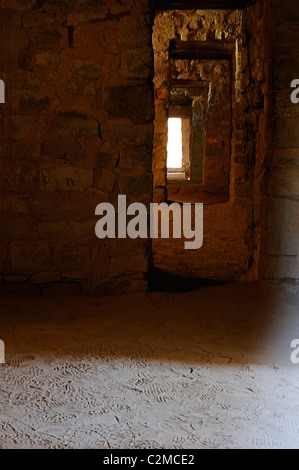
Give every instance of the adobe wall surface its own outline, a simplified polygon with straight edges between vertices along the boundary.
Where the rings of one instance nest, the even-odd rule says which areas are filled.
[[[0,6],[1,49],[0,72],[6,86],[6,104],[0,108],[1,131],[0,150],[1,179],[0,272],[6,286],[15,284],[32,293],[43,291],[44,295],[52,293],[105,292],[147,288],[145,279],[149,264],[150,244],[149,240],[100,240],[95,237],[95,207],[102,202],[116,202],[118,193],[127,195],[128,199],[148,203],[152,198],[151,163],[154,113],[152,84],[153,64],[151,37],[153,13],[147,0],[104,1],[82,0],[50,1],[28,0],[3,0]]]
[[[293,1],[282,3],[275,0],[271,2],[272,17],[275,24],[275,33],[272,37],[271,60],[269,66],[269,91],[272,98],[271,106],[268,110],[268,119],[273,138],[267,156],[267,162],[265,180],[265,203],[263,209],[260,267],[261,275],[266,278],[280,282],[282,280],[294,285],[298,285],[299,273],[299,132],[299,104],[292,103],[290,97],[292,91],[291,82],[299,77],[298,43],[299,39],[299,2]]]
[[[167,154],[167,120],[170,79],[169,54],[169,40],[176,39],[183,41],[214,41],[225,40],[236,41],[236,54],[234,58],[235,74],[231,87],[230,103],[231,107],[231,138],[221,134],[221,126],[225,127],[226,121],[223,114],[225,109],[225,99],[221,111],[221,120],[217,114],[217,120],[211,116],[206,132],[204,175],[210,183],[209,190],[212,196],[213,190],[217,192],[217,187],[213,178],[216,173],[220,189],[225,188],[227,172],[229,181],[226,202],[216,203],[208,196],[202,201],[200,192],[197,202],[204,202],[204,243],[200,250],[185,250],[183,241],[179,239],[165,240],[159,239],[153,240],[153,259],[156,266],[173,274],[189,277],[232,280],[244,277],[252,265],[252,211],[251,188],[248,178],[248,165],[243,146],[245,113],[244,109],[243,92],[247,85],[242,85],[243,74],[241,60],[242,56],[241,11],[226,11],[198,10],[194,11],[166,12],[156,15],[153,39],[155,55],[155,105],[156,111],[153,162],[154,200],[160,202],[167,198],[165,169]],[[218,66],[214,66],[214,72],[211,77],[214,81],[212,86],[219,89],[230,79],[224,75],[229,72],[227,68]],[[206,74],[195,73],[194,67],[201,69],[203,65],[195,65],[191,60],[182,78],[186,78],[188,71],[191,78],[207,78]],[[219,146],[220,141],[224,143],[223,152]],[[220,96],[214,93],[215,102]]]

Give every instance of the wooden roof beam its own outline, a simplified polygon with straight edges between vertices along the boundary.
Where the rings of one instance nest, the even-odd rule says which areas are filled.
[[[175,10],[199,10],[203,9],[232,10],[243,10],[250,1],[248,0],[156,0],[156,11]]]

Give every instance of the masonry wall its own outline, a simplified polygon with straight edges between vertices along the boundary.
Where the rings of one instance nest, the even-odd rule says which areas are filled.
[[[116,203],[118,193],[127,195],[128,200],[149,203],[152,198],[151,163],[154,113],[152,84],[153,62],[151,35],[153,13],[148,0],[103,1],[85,0],[2,0],[0,7],[0,28],[1,36],[0,75],[6,86],[6,104],[0,107],[1,134],[0,159],[1,196],[0,255],[1,288],[45,295],[61,293],[106,293],[132,289],[145,289],[150,252],[150,242],[146,240],[100,240],[95,237],[95,207],[102,202]]]
[[[165,169],[167,154],[166,147],[167,135],[167,109],[170,71],[168,54],[169,40],[196,41],[230,40],[236,42],[236,53],[234,59],[234,77],[231,100],[232,112],[232,136],[229,149],[227,140],[223,154],[217,145],[213,147],[212,134],[219,136],[219,125],[212,130],[207,131],[211,141],[206,140],[206,166],[209,178],[213,178],[213,174],[218,175],[220,183],[228,151],[229,186],[226,200],[219,202],[213,198],[213,183],[207,196],[204,192],[198,194],[198,201],[192,200],[188,202],[204,202],[204,243],[200,250],[185,250],[183,240],[153,240],[153,257],[154,265],[171,273],[184,276],[220,280],[247,279],[257,278],[257,273],[252,273],[253,260],[252,233],[253,208],[251,187],[253,183],[248,174],[248,159],[243,145],[244,133],[245,105],[243,101],[243,88],[247,87],[243,82],[242,60],[241,11],[198,10],[160,13],[156,17],[153,40],[155,53],[155,105],[156,109],[153,163],[154,191],[154,200],[161,201],[166,199],[166,182]],[[213,86],[217,87],[217,78]],[[222,78],[218,80],[219,87]],[[250,67],[247,60],[246,67]]]
[[[228,199],[231,153],[232,115],[232,64],[227,60],[172,60],[170,66],[170,76],[171,80],[192,80],[197,82],[204,81],[209,82],[210,86],[206,90],[207,97],[202,127],[204,128],[203,169],[203,183],[200,185],[168,185],[167,195],[169,200],[172,200],[172,195],[184,199],[183,193],[187,193],[187,202],[201,202],[201,195],[204,192]],[[193,158],[197,158],[195,154]]]
[[[291,102],[290,95],[293,90],[290,86],[293,79],[299,78],[299,65],[297,44],[299,40],[299,5],[297,1],[280,2],[276,1],[266,2],[269,14],[269,18],[275,25],[268,37],[272,40],[272,46],[268,45],[270,59],[268,68],[269,74],[268,85],[270,98],[267,117],[269,124],[267,128],[267,134],[272,133],[272,142],[267,152],[264,192],[266,196],[263,209],[260,266],[261,276],[276,282],[285,282],[296,288],[299,277],[299,132],[299,105]]]

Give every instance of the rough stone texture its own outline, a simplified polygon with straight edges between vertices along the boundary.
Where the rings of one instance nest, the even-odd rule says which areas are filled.
[[[142,145],[150,146],[153,138],[153,128],[152,124],[132,125],[132,121],[125,119],[127,120],[110,120],[105,123],[101,128],[102,136],[104,140],[111,143],[120,144],[124,143],[128,145],[144,146]]]
[[[241,39],[239,33],[236,13],[214,12],[176,12],[162,13],[157,16],[154,31],[155,64],[156,68],[155,83],[156,114],[153,164],[154,198],[158,201],[165,200],[167,191],[173,198],[178,197],[175,191],[166,190],[166,146],[161,137],[167,133],[166,127],[169,83],[168,49],[169,39],[191,40],[238,39],[235,60],[235,81],[232,102],[233,127],[231,149],[229,203],[218,205],[214,197],[190,185],[190,190],[184,189],[190,202],[206,202],[204,214],[204,244],[198,255],[188,253],[174,240],[175,253],[180,261],[176,263],[170,255],[170,245],[165,241],[155,240],[153,244],[153,262],[172,273],[212,278],[240,277],[254,280],[260,276],[270,279],[298,279],[298,256],[299,252],[298,221],[299,178],[298,165],[298,131],[299,107],[290,102],[290,82],[298,76],[298,62],[294,46],[298,33],[299,17],[296,2],[285,4],[270,0],[264,1],[256,0],[243,11]],[[212,139],[206,139],[206,158],[218,155],[211,147]],[[182,72],[185,79],[192,76],[192,61]],[[213,214],[218,217],[217,225],[212,222]],[[227,214],[236,214],[232,218]]]
[[[77,0],[42,2],[35,0],[3,0],[0,6],[0,29],[2,39],[0,49],[0,76],[5,82],[7,92],[5,105],[1,105],[0,114],[1,133],[0,154],[1,220],[0,271],[6,287],[20,276],[16,285],[25,291],[45,295],[87,292],[105,292],[104,284],[109,285],[111,293],[124,289],[145,289],[151,242],[135,240],[128,249],[123,245],[103,243],[95,235],[95,207],[102,202],[116,201],[119,188],[130,191],[137,200],[151,201],[151,162],[154,112],[153,91],[150,79],[153,74],[153,58],[151,44],[152,14],[148,1],[114,0],[105,1]],[[60,284],[66,283],[66,291]]]
[[[211,192],[189,186],[188,201],[205,203],[205,236],[203,248],[196,253],[183,250],[177,241],[155,240],[153,244],[153,263],[175,274],[222,279],[255,279],[259,276],[277,280],[299,278],[298,256],[299,224],[298,203],[299,151],[298,128],[299,106],[290,102],[290,82],[299,76],[295,45],[298,41],[299,21],[297,0],[283,3],[276,0],[254,1],[244,10],[242,21],[240,11],[193,11],[158,13],[154,30],[154,44],[156,58],[154,151],[152,167],[154,105],[152,81],[154,69],[151,43],[152,11],[148,0],[100,0],[74,0],[43,2],[36,0],[2,0],[0,7],[0,75],[6,85],[6,103],[0,107],[0,236],[0,280],[7,286],[39,295],[46,285],[48,295],[63,292],[60,283],[66,283],[70,293],[109,293],[145,288],[150,257],[150,240],[122,243],[95,238],[95,207],[101,202],[116,202],[118,193],[125,192],[133,200],[149,202],[153,201],[166,201],[166,145],[170,68],[168,58],[169,40],[178,38],[182,41],[236,40],[236,53],[233,59],[234,77],[231,107],[231,131],[230,154],[227,148],[229,123],[222,119],[222,128],[212,123],[207,138],[205,174],[214,188],[215,179],[226,192],[224,200]],[[174,73],[196,73],[196,69],[185,65]],[[223,162],[219,157],[221,151],[220,136],[224,138]],[[225,82],[223,70],[216,85]]]
[[[152,69],[150,65],[152,57],[152,50],[149,46],[137,49],[123,52],[121,65],[123,76],[133,79],[148,79],[152,78]]]
[[[137,122],[149,121],[153,121],[154,115],[152,104],[153,100],[153,96],[152,89],[148,87],[136,86],[132,87],[122,87],[106,88],[104,93],[103,104],[104,110],[107,112],[108,116],[123,118],[124,117],[128,117]]]
[[[15,241],[10,244],[11,262],[12,269],[17,273],[24,272],[34,272],[37,270],[43,270],[50,266],[50,257],[49,244],[45,241],[40,240],[38,241]]]
[[[276,280],[286,279],[292,282],[299,278],[299,187],[298,156],[299,142],[298,137],[299,115],[299,106],[292,103],[290,97],[293,90],[290,86],[293,79],[298,78],[298,61],[294,45],[298,35],[299,19],[298,2],[289,2],[283,5],[275,0],[271,2],[265,2],[264,8],[268,16],[264,49],[268,56],[265,73],[269,96],[265,108],[265,135],[269,139],[265,147],[266,157],[266,170],[262,187],[265,198],[262,206],[260,272],[263,277]]]
[[[204,133],[203,166],[203,182],[199,187],[200,190],[218,194],[228,198],[231,154],[232,108],[231,92],[232,88],[231,77],[231,65],[228,61],[220,60],[222,61],[207,60],[195,61],[177,60],[171,62],[171,80],[192,80],[197,82],[204,81],[209,82],[208,96],[205,97],[205,108],[203,118]],[[186,189],[186,185],[176,185],[170,184],[167,189],[168,193],[168,199],[172,199],[175,190],[181,194]],[[197,158],[195,153],[192,158]]]
[[[248,270],[250,256],[245,236],[248,229],[248,224],[247,215],[243,208],[239,204],[223,203],[222,204],[208,205],[204,205],[204,242],[202,247],[198,250],[185,250],[184,245],[185,239],[153,239],[153,253],[155,265],[171,274],[180,275],[184,277],[220,280],[230,280],[241,278]],[[228,227],[235,227],[229,231]]]

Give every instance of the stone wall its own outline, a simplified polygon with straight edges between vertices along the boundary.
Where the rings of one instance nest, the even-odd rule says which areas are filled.
[[[145,288],[150,252],[150,241],[100,240],[95,237],[95,207],[102,202],[116,203],[118,193],[126,194],[128,199],[149,203],[152,198],[151,163],[154,113],[152,84],[153,66],[151,39],[153,11],[148,0],[97,0],[2,0],[0,7],[0,27],[1,33],[0,76],[6,84],[6,103],[0,107],[1,132],[0,149],[1,180],[0,269],[3,290],[18,288],[19,291],[48,295],[58,293],[105,292]]]
[[[299,64],[294,46],[299,38],[299,8],[296,2],[283,2],[268,0],[264,1],[258,0],[246,9],[243,16],[242,44],[242,93],[245,113],[244,117],[243,148],[247,157],[249,190],[253,201],[253,212],[251,246],[253,260],[251,274],[277,282],[288,280],[295,285],[299,277],[299,239],[298,235],[299,213],[298,197],[299,193],[298,152],[299,142],[298,137],[299,107],[291,103],[290,97],[292,89],[290,87],[292,80],[299,77]]]
[[[291,102],[290,96],[293,89],[289,87],[293,79],[299,79],[299,64],[297,46],[299,38],[299,6],[297,1],[280,2],[275,0],[265,2],[268,9],[269,21],[273,21],[275,28],[267,33],[272,42],[272,47],[268,43],[268,84],[269,92],[268,123],[265,134],[272,135],[271,145],[267,148],[264,192],[266,196],[263,208],[260,267],[262,277],[280,282],[285,281],[294,285],[298,284],[299,274],[299,130],[299,105]]]
[[[242,39],[242,46],[240,50],[241,77],[240,86],[240,91],[242,98],[243,116],[237,124],[242,131],[243,162],[246,168],[246,189],[248,196],[252,201],[252,215],[250,245],[252,256],[252,262],[249,276],[260,277],[259,263],[261,246],[261,238],[263,231],[262,223],[265,216],[265,183],[267,167],[270,158],[273,139],[272,118],[272,95],[270,83],[271,79],[271,60],[274,48],[274,23],[270,2],[258,0],[245,9],[243,16]]]
[[[131,289],[145,289],[148,269],[151,262],[151,240],[100,240],[95,237],[95,207],[102,202],[117,203],[117,194],[126,194],[129,202],[159,202],[167,200],[166,171],[167,120],[169,94],[170,64],[168,54],[170,40],[191,41],[236,40],[232,82],[230,155],[226,154],[224,166],[229,173],[229,186],[225,200],[217,201],[210,194],[204,201],[204,245],[198,252],[184,250],[184,240],[153,240],[152,255],[154,265],[169,272],[185,276],[224,280],[265,278],[297,284],[299,279],[298,138],[299,105],[290,103],[291,81],[299,76],[299,67],[295,45],[299,37],[299,9],[297,1],[257,0],[243,11],[183,11],[157,13],[154,30],[155,78],[151,37],[154,13],[150,0],[2,0],[0,7],[0,77],[6,84],[6,103],[0,106],[1,133],[0,138],[0,271],[1,289],[33,294],[98,293],[120,292]],[[206,147],[211,181],[221,168],[218,141]],[[177,73],[195,73],[189,62]],[[153,148],[153,122],[155,118],[154,149]]]
[[[183,40],[206,40],[226,38],[237,39],[235,86],[232,99],[233,113],[233,132],[232,136],[229,199],[228,203],[217,204],[204,200],[204,245],[198,253],[186,252],[174,241],[172,247],[178,261],[174,267],[170,253],[171,246],[164,241],[154,241],[154,258],[159,266],[174,273],[216,279],[257,279],[261,277],[279,282],[288,281],[289,285],[297,285],[299,276],[299,210],[298,199],[299,195],[298,150],[299,106],[291,103],[291,81],[299,77],[299,65],[296,46],[299,28],[299,8],[296,0],[286,3],[275,0],[255,0],[242,13],[241,38],[237,35],[236,18],[225,12],[195,12],[167,13],[166,17],[171,37]],[[164,197],[163,169],[160,163],[165,156],[160,134],[163,128],[158,119],[165,120],[163,101],[167,96],[167,53],[162,54],[163,36],[160,32],[158,36],[158,53],[156,61],[156,130],[153,165],[154,181],[154,194],[158,200]]]

